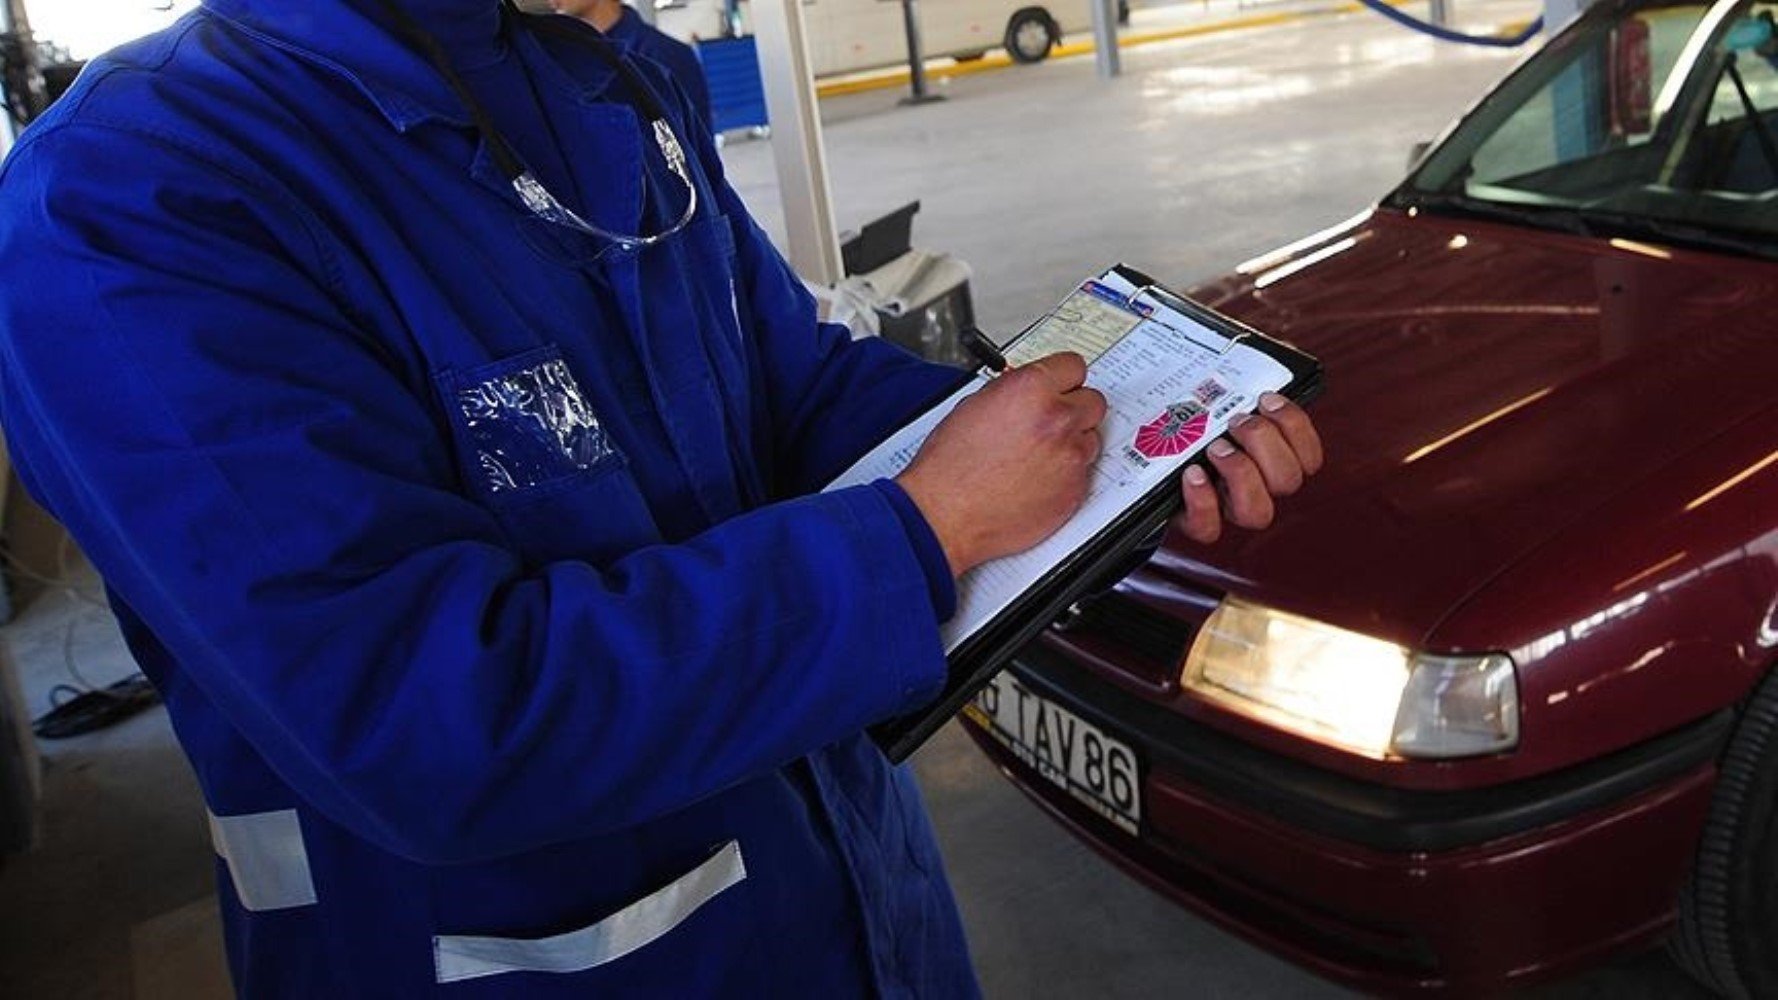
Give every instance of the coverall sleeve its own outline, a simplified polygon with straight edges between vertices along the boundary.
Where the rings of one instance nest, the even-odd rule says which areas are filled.
[[[721,209],[736,223],[739,273],[750,315],[742,316],[761,349],[776,453],[776,483],[783,496],[817,491],[895,429],[963,381],[960,369],[927,361],[877,336],[853,341],[847,328],[817,321],[816,302],[722,177],[720,161],[707,137],[699,135],[701,160],[717,189]]]
[[[434,864],[494,857],[618,828],[674,810],[923,703],[942,681],[943,659],[925,576],[889,501],[872,487],[789,500],[736,517],[682,544],[644,548],[605,566],[565,561],[526,571],[487,510],[463,495],[447,435],[418,380],[358,324],[331,288],[327,245],[300,206],[159,141],[74,124],[27,138],[0,180],[0,413],[29,486],[71,529],[107,581],[169,650],[177,664],[289,785],[337,821],[395,853]]]
[[[750,217],[745,218],[750,233],[740,240],[739,261],[754,311],[754,332],[765,351],[765,369],[781,486],[790,494],[818,490],[895,429],[962,382],[959,369],[928,362],[879,336],[853,340],[845,327],[817,321],[814,299]]]

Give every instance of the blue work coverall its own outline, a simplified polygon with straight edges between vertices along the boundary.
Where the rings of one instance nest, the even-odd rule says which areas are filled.
[[[930,699],[943,681],[937,614],[952,596],[931,531],[893,483],[817,494],[826,479],[951,381],[955,374],[816,322],[811,300],[726,184],[709,137],[686,121],[684,93],[646,66],[688,146],[701,206],[688,230],[634,254],[526,213],[438,73],[382,24],[372,0],[210,0],[171,29],[92,63],[64,99],[20,141],[0,176],[0,413],[24,485],[68,525],[106,580],[131,649],[161,691],[211,810],[228,952],[237,988],[247,997],[959,996],[976,992],[955,907],[914,784],[859,732]],[[510,26],[496,49],[530,80],[560,157],[535,166],[580,215],[616,232],[653,233],[677,217],[685,200],[608,65],[578,46]],[[427,17],[427,6],[494,10],[493,0],[402,0]]]

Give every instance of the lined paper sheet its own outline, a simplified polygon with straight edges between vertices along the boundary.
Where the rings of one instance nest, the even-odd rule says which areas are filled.
[[[1137,294],[1138,290],[1114,272],[1081,286],[1005,352],[1015,365],[1061,350],[1075,350],[1088,359],[1087,384],[1106,395],[1109,413],[1101,428],[1104,443],[1084,505],[1062,528],[1029,551],[985,563],[960,579],[958,611],[941,629],[947,654],[990,622],[1053,568],[1087,543],[1158,484],[1175,480],[1183,465],[1224,432],[1235,415],[1255,410],[1260,393],[1284,389],[1292,377],[1284,366],[1262,352],[1228,340],[1190,318]],[[828,486],[834,490],[896,476],[910,463],[923,441],[958,402],[989,383],[982,375],[881,444]]]

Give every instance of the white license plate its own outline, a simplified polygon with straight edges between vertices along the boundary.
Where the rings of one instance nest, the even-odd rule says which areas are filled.
[[[1107,735],[1103,730],[1030,690],[1013,675],[1004,672],[995,676],[963,710],[966,715],[1042,776],[1132,835],[1137,834],[1141,815],[1141,781],[1137,756],[1128,745]]]

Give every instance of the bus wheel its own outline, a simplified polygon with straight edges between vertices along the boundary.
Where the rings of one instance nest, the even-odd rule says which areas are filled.
[[[1031,64],[1043,61],[1049,54],[1056,42],[1059,31],[1053,19],[1044,8],[1028,7],[1016,11],[1009,20],[1004,39],[1005,48],[1013,61],[1023,64]]]

